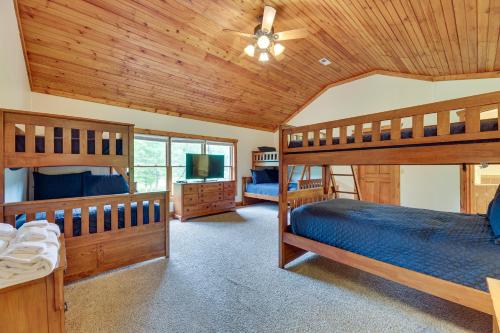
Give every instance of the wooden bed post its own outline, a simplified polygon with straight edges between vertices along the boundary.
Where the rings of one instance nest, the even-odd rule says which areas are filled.
[[[134,142],[135,138],[134,133],[134,127],[132,124],[130,127],[129,125],[128,138],[128,158],[129,178],[128,176],[129,184],[129,193],[134,194],[136,191],[134,177]]]
[[[330,166],[328,165],[322,165],[322,178],[323,190],[323,194],[328,194],[330,190]]]
[[[3,205],[5,201],[5,179],[4,152],[4,112],[0,110],[0,222],[4,222],[4,218]]]
[[[283,237],[288,225],[288,200],[287,196],[288,190],[288,164],[283,160],[284,153],[283,153],[287,143],[286,137],[282,133],[284,127],[280,124],[279,132],[280,136],[279,151],[280,156],[279,161],[279,173],[280,177],[279,192],[279,267],[284,268],[286,264],[305,253],[306,251],[291,245],[284,243]]]

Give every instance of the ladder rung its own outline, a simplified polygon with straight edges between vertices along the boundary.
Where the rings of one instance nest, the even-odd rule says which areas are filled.
[[[357,192],[343,191],[338,191],[338,190],[334,192],[338,193],[347,194],[352,194],[356,195],[358,194]]]
[[[352,177],[355,175],[351,174],[330,174],[333,176],[345,176]]]

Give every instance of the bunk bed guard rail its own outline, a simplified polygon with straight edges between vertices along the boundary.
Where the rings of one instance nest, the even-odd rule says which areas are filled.
[[[400,109],[305,126],[295,127],[286,127],[282,129],[283,145],[283,153],[305,153],[327,151],[353,150],[442,144],[462,142],[486,142],[500,139],[498,120],[500,100],[500,91],[491,93]]]

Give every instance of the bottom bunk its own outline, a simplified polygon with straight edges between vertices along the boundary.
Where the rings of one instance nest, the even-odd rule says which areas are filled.
[[[280,265],[282,267],[305,252],[310,251],[347,265],[357,268],[416,289],[483,312],[493,314],[492,304],[486,283],[486,277],[500,278],[500,265],[498,261],[500,246],[496,244],[487,219],[483,216],[435,211],[377,204],[347,199],[326,200],[331,196],[325,194],[322,198],[308,201],[320,201],[304,205],[292,201],[291,206],[295,207],[290,214],[290,225],[284,228],[281,239]]]
[[[109,270],[151,259],[161,257],[169,257],[169,192],[164,192],[150,193],[109,195],[61,199],[42,200],[7,204],[3,205],[3,216],[5,222],[19,226],[27,220],[45,218],[50,222],[56,222],[65,236],[66,242],[67,267],[64,278],[66,282],[93,275]]]
[[[243,177],[242,183],[243,185],[242,193],[243,193],[244,204],[249,203],[250,199],[266,200],[268,201],[279,202],[279,182],[267,183],[255,183],[252,181],[252,177]],[[313,188],[322,188],[322,183],[321,179],[312,179],[310,180],[298,180],[295,182],[290,182],[288,186],[288,192]]]

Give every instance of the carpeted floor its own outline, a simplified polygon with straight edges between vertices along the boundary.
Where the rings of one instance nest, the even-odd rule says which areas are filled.
[[[66,332],[311,332],[489,332],[492,319],[485,315],[373,276],[314,255],[308,255],[286,270],[277,269],[277,207],[272,203],[240,208],[237,212],[199,219],[185,223],[171,221],[171,256],[169,260],[161,259],[109,273],[69,285],[65,290],[69,309],[66,315]]]

